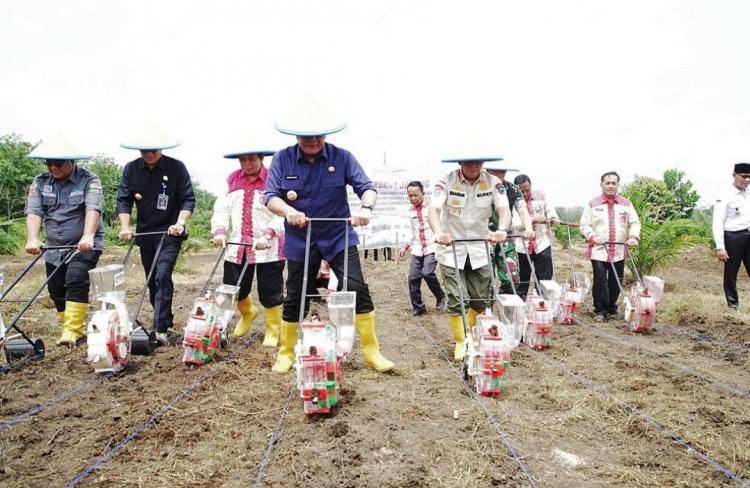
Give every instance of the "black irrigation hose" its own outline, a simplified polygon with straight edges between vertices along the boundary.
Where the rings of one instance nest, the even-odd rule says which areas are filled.
[[[659,324],[659,330],[665,331],[671,334],[689,337],[699,341],[704,342],[736,351],[742,353],[750,353],[750,347],[743,346],[732,342],[719,339],[707,333],[697,333],[691,332],[682,328],[663,324]]]
[[[623,340],[611,334],[585,323],[580,324],[588,328],[598,335],[607,339],[612,342],[621,346],[633,349],[644,355],[651,357],[684,373],[700,379],[725,391],[733,395],[744,398],[750,398],[750,392],[738,389],[732,386],[707,376],[689,367],[678,363],[661,354],[653,352]]]
[[[536,353],[535,355],[569,376],[578,383],[599,394],[610,399],[619,405],[622,410],[629,414],[637,416],[651,425],[706,464],[723,474],[729,479],[739,485],[746,488],[750,487],[750,482],[735,473],[731,470],[709,456],[704,452],[693,446],[683,438],[665,427],[651,416],[642,412],[635,406],[629,403],[622,401],[609,392],[606,387],[602,386],[583,376],[573,372],[567,368],[564,364],[542,353]]]
[[[280,433],[287,414],[292,402],[296,389],[295,385],[291,385],[289,393],[276,426],[266,447],[265,453],[262,462],[260,463],[257,475],[253,485],[253,488],[259,487],[265,474],[265,470],[270,460],[270,454],[277,444]]]
[[[65,484],[65,488],[71,488],[77,486],[86,478],[101,467],[123,448],[142,433],[156,425],[160,418],[168,412],[175,405],[204,382],[214,376],[224,368],[228,362],[246,349],[259,337],[260,333],[256,332],[247,340],[242,345],[242,346],[214,367],[205,372],[158,411],[124,438],[107,452],[98,458],[77,475]]]
[[[464,389],[469,395],[480,407],[484,412],[491,424],[494,430],[498,435],[510,453],[515,462],[528,480],[531,487],[536,488],[537,486],[536,482],[521,459],[511,442],[507,433],[503,431],[495,417],[479,399],[476,393],[466,381],[463,376],[463,371],[456,369],[452,360],[429,333],[423,325],[419,324],[425,337],[431,341],[434,347],[441,355],[449,365],[460,381]]]
[[[85,382],[81,383],[49,400],[20,414],[17,416],[8,420],[0,422],[0,431],[9,429],[19,422],[40,412],[76,394],[86,390],[95,385],[112,376],[116,372],[110,372],[100,375]]]

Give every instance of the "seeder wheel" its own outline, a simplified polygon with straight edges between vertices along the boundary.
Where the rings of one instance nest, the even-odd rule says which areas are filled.
[[[141,355],[146,356],[151,355],[157,346],[156,335],[154,331],[146,331],[143,327],[139,327],[131,333],[131,341],[132,339],[131,352],[132,355]]]
[[[40,338],[31,343],[22,337],[18,337],[5,341],[4,346],[7,363],[31,357],[38,359],[44,358],[45,353],[45,347],[43,342]]]

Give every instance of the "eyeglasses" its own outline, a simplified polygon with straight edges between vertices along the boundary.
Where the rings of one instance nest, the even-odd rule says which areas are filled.
[[[58,167],[58,168],[62,166],[69,161],[67,160],[46,160],[46,164],[48,167],[51,166]]]

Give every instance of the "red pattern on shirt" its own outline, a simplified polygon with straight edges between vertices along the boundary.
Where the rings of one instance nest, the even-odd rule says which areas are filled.
[[[243,202],[241,232],[241,242],[249,242],[254,239],[253,222],[253,210],[256,190],[262,194],[266,185],[267,169],[262,166],[258,177],[253,181],[240,169],[230,174],[227,180],[230,193],[234,191],[243,190]],[[236,263],[240,265],[245,257],[251,264],[255,264],[255,252],[254,247],[246,246],[240,246],[236,258]]]

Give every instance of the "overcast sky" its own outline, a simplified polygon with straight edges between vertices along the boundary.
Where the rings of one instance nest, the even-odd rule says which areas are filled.
[[[292,145],[294,138],[274,133],[273,121],[299,102],[306,93],[313,93],[350,121],[348,129],[327,139],[352,151],[373,177],[381,166],[408,169],[397,176],[432,178],[453,167],[439,162],[456,144],[469,137],[483,141],[505,157],[508,166],[521,168],[558,205],[581,205],[598,193],[599,174],[607,170],[619,170],[625,184],[637,174],[660,177],[664,170],[678,166],[694,181],[705,206],[731,179],[732,164],[750,157],[750,2],[738,1],[444,1],[188,1],[3,0],[0,21],[0,134],[14,132],[33,142],[58,129],[84,149],[113,156],[121,165],[138,155],[117,146],[144,119],[152,120],[183,143],[167,153],[182,160],[202,186],[216,193],[236,163],[220,156],[244,139],[263,147]]]

